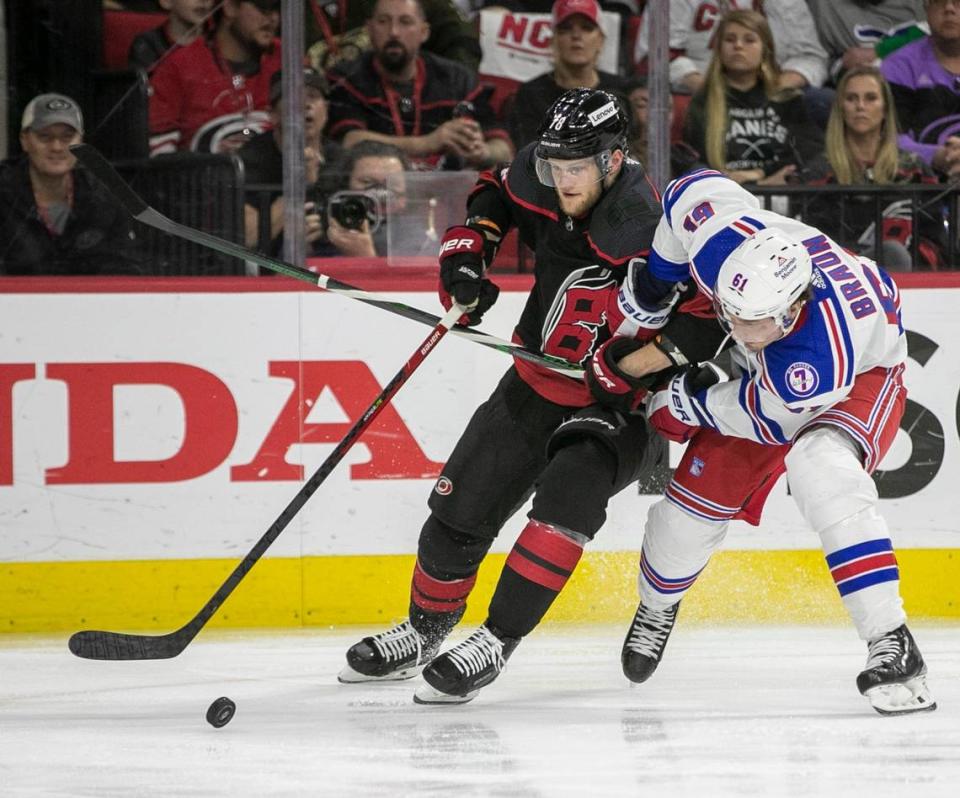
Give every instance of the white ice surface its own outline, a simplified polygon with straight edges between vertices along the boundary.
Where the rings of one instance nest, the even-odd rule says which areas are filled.
[[[866,650],[850,628],[683,628],[680,623],[657,675],[643,687],[629,687],[619,671],[620,629],[539,629],[519,647],[501,678],[469,705],[427,708],[411,703],[414,682],[343,686],[335,681],[346,647],[359,637],[356,629],[273,634],[204,634],[174,661],[112,663],[78,660],[68,653],[65,639],[0,638],[0,796],[38,796],[471,796],[851,796],[913,798],[960,795],[960,627],[913,627],[930,669],[930,683],[940,709],[892,719],[875,714],[853,685]],[[223,694],[237,701],[237,714],[228,726],[215,730],[203,720],[208,704]]]

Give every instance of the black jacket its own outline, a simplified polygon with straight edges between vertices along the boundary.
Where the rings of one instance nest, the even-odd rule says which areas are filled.
[[[460,101],[468,101],[473,105],[474,117],[483,129],[485,138],[509,138],[506,131],[499,126],[489,103],[490,88],[477,83],[476,76],[460,64],[422,51],[417,60],[417,75],[410,85],[401,89],[410,92],[404,96],[382,71],[372,52],[368,52],[352,63],[350,71],[335,82],[330,95],[330,117],[327,129],[329,138],[339,142],[350,130],[366,130],[391,136],[425,136],[452,118]],[[439,152],[420,159],[420,166],[433,167],[444,161]]]
[[[802,97],[799,93],[782,100],[772,100],[767,97],[762,84],[758,83],[755,87],[745,92],[727,87],[727,102],[728,126],[726,133],[726,161],[724,168],[728,170],[745,170],[761,168],[767,177],[788,164],[796,164],[799,170],[821,153],[823,146],[823,133],[807,117]],[[706,159],[706,94],[702,91],[693,96],[685,120],[683,139]]]
[[[104,188],[94,183],[82,169],[74,169],[74,197],[73,206],[62,235],[54,235],[49,232],[39,215],[30,181],[27,158],[23,156],[0,163],[0,274],[15,275],[69,275],[138,274],[142,269],[129,216]]]

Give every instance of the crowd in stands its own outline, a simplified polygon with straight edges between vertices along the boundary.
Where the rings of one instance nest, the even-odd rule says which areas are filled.
[[[840,242],[898,270],[955,268],[945,254],[956,249],[956,220],[949,220],[951,182],[960,179],[960,0],[670,0],[671,174],[707,165],[750,187],[781,187],[791,212],[824,229]],[[304,0],[304,148],[306,242],[309,257],[386,255],[389,220],[405,209],[409,173],[475,172],[502,163],[536,138],[545,110],[564,90],[580,86],[605,88],[619,95],[632,121],[629,154],[644,163],[648,154],[650,14],[641,0]],[[130,39],[127,67],[143,71],[149,81],[149,147],[150,155],[214,153],[238,157],[247,191],[240,240],[273,256],[282,253],[284,206],[282,191],[284,102],[281,83],[281,0],[103,0],[104,13],[136,13],[139,29]],[[0,274],[150,273],[149,259],[138,253],[135,228],[74,162],[67,147],[84,137],[81,103],[53,88],[29,102],[20,126],[20,153],[0,164]],[[408,236],[407,250],[426,249],[431,237],[413,226],[391,232],[390,241]],[[795,186],[892,187],[890,192],[800,193]],[[940,184],[941,191],[911,194],[902,187]]]
[[[283,130],[284,108],[281,83],[282,71],[276,71],[271,78],[270,92],[269,129],[254,136],[239,149],[238,154],[244,165],[245,182],[251,185],[264,184],[271,188],[260,196],[266,199],[268,205],[262,209],[251,204],[246,206],[244,224],[246,245],[255,246],[260,238],[261,213],[269,219],[267,240],[271,241],[271,254],[279,254],[282,250],[282,226],[285,207],[280,187],[283,180]],[[304,160],[305,180],[308,185],[317,185],[322,170],[336,161],[341,148],[325,135],[329,114],[328,102],[329,86],[325,77],[312,68],[304,68]],[[307,221],[306,232],[307,243],[312,245],[324,232],[313,202],[308,202],[305,212]]]

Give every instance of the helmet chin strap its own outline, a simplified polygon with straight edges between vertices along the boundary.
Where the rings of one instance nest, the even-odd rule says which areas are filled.
[[[728,328],[726,335],[717,348],[713,356],[714,359],[721,354],[725,348],[728,341],[730,341],[732,337],[732,333]],[[737,343],[735,339],[733,343]]]
[[[613,154],[616,150],[608,151],[607,160],[607,169],[601,178],[601,193],[594,207],[600,202],[606,193],[612,186],[616,179],[612,180],[609,186],[605,183],[613,170]],[[603,154],[598,154],[596,158],[601,159]],[[622,172],[623,160],[621,160],[620,168]],[[603,170],[599,162],[597,166]],[[624,160],[627,156],[623,154]],[[617,177],[620,175],[618,171]],[[624,152],[620,150],[622,154]]]

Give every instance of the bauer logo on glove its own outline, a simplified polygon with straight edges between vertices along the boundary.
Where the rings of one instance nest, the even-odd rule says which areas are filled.
[[[482,253],[483,246],[482,241],[479,241],[479,250],[474,249],[478,243],[479,236],[474,233],[474,236],[467,238],[445,238],[440,247],[439,255],[442,260],[445,256],[445,253],[449,253],[460,250],[473,251],[478,251]]]
[[[711,386],[729,379],[729,375],[716,364],[708,362],[696,367],[689,368],[673,378],[666,389],[653,394],[649,399],[647,405],[647,417],[651,424],[667,439],[681,443],[686,442],[705,424],[709,425],[709,415],[706,409],[706,392]]]
[[[594,353],[583,377],[593,397],[599,404],[628,414],[637,408],[656,378],[653,374],[638,378],[630,375],[619,366],[619,361],[629,354],[642,348],[645,343],[629,338],[615,337],[602,344]]]
[[[640,301],[636,291],[627,289],[630,285],[635,284],[637,273],[643,273],[646,263],[646,258],[633,258],[628,265],[628,273],[624,283],[617,292],[611,294],[606,309],[608,327],[616,335],[648,341],[664,328],[673,315],[681,294],[681,284],[674,285],[672,290],[668,294],[657,301],[649,304]]]
[[[455,302],[467,311],[459,323],[473,326],[480,323],[483,313],[493,305],[499,293],[497,286],[484,277],[486,265],[485,256],[485,237],[482,232],[471,227],[463,225],[449,228],[445,234],[439,250],[440,268],[440,299],[447,310]]]
[[[603,387],[609,391],[615,390],[617,386],[616,382],[612,379],[606,376],[604,368],[596,361],[592,359],[591,364],[594,376]]]
[[[458,273],[466,277],[471,280],[478,280],[482,277],[479,273],[467,265],[463,265],[458,268]]]

